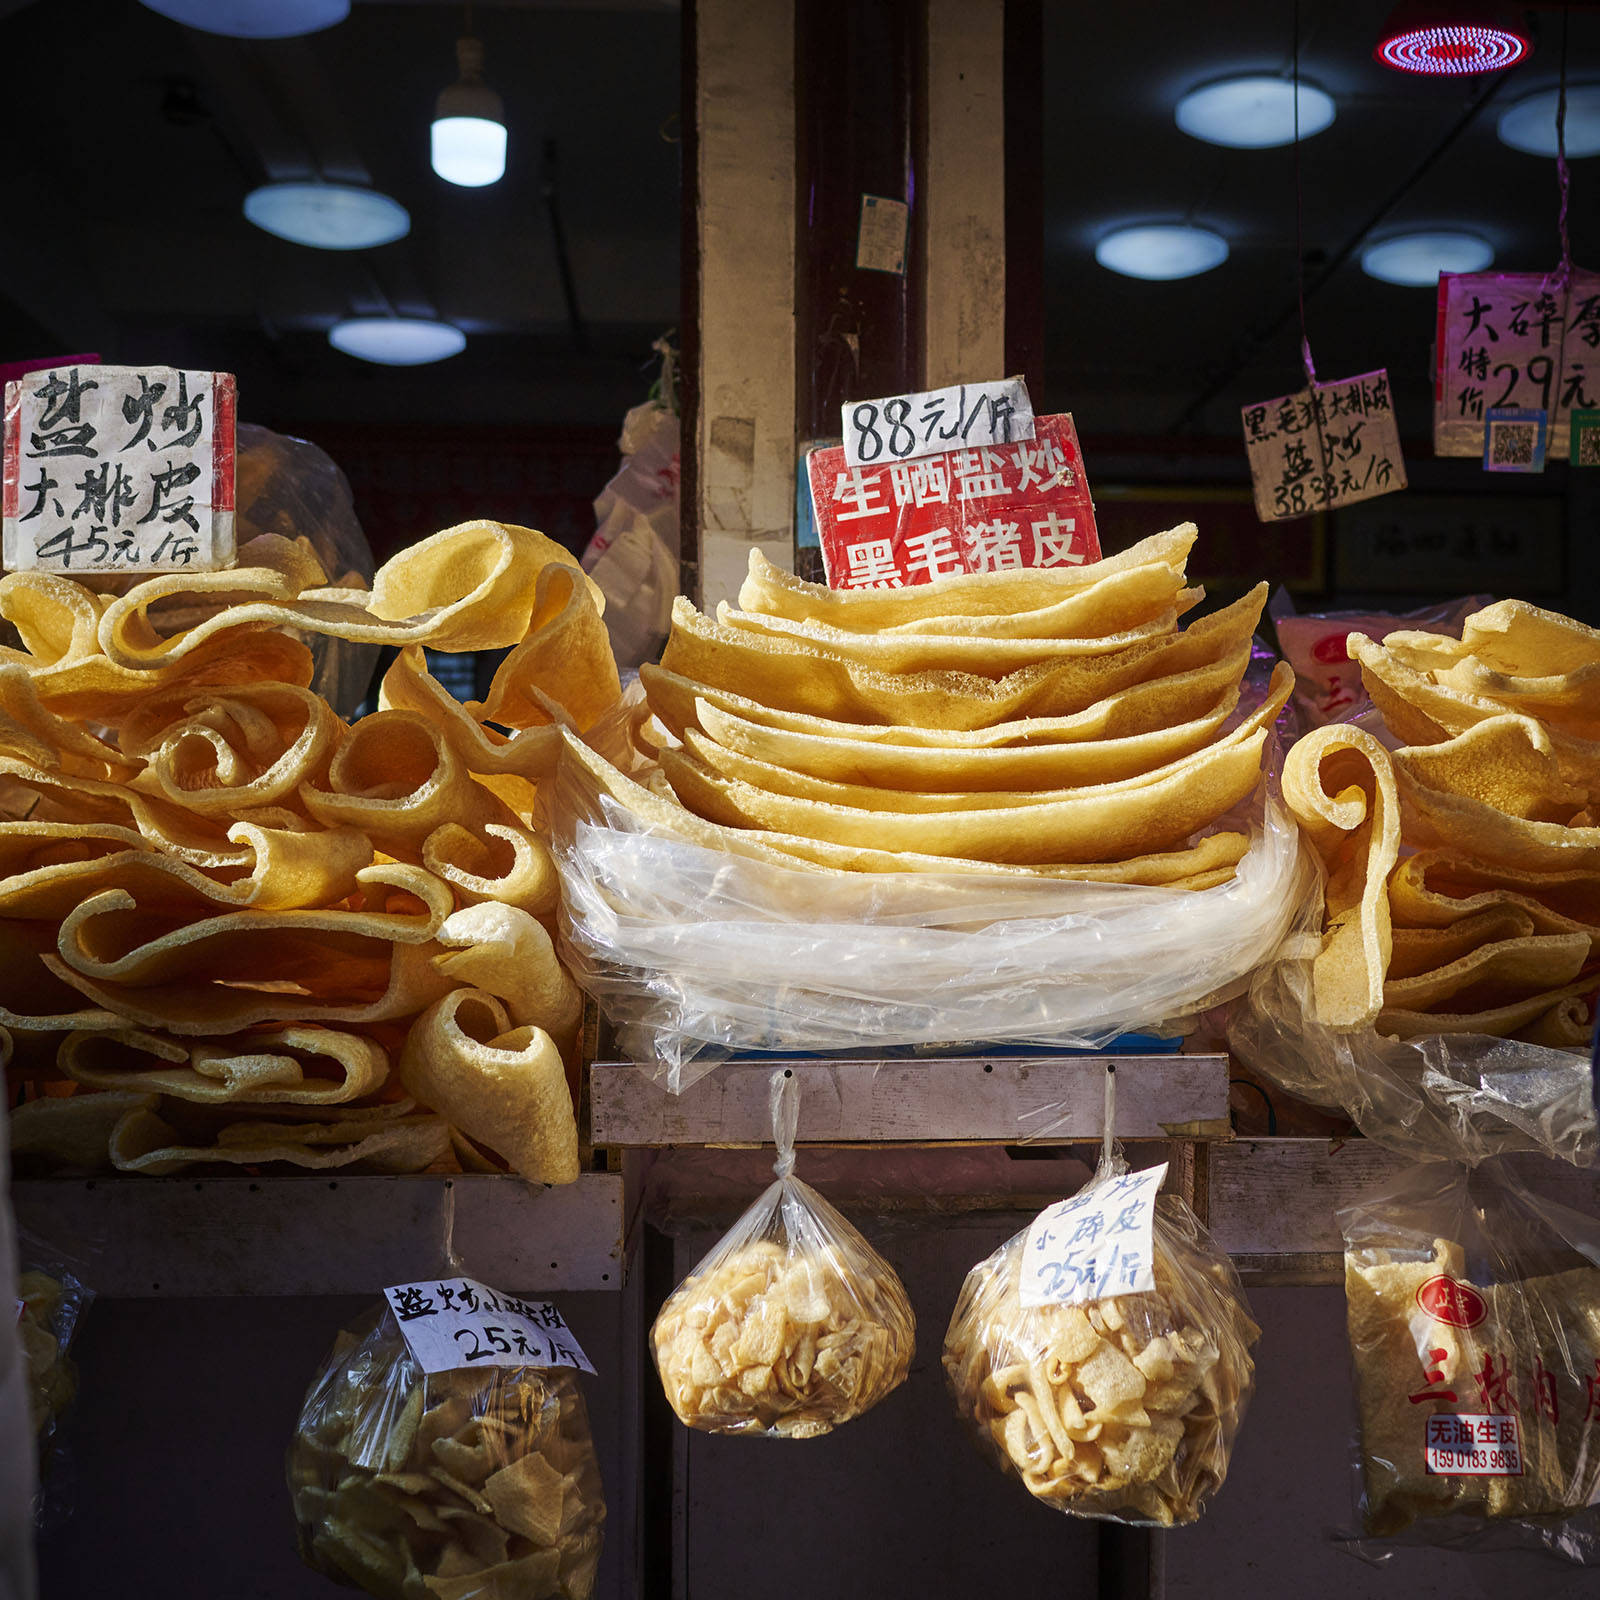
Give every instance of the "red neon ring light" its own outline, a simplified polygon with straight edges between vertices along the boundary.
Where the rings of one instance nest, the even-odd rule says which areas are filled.
[[[1444,24],[1410,28],[1381,40],[1374,53],[1377,59],[1396,70],[1425,75],[1456,76],[1505,69],[1524,59],[1530,51],[1529,40],[1507,29],[1479,24]]]

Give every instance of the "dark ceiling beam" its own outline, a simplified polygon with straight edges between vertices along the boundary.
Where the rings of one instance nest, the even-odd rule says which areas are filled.
[[[259,176],[272,182],[316,177],[318,170],[318,154],[303,130],[290,119],[287,99],[247,42],[185,28],[181,33],[201,77],[204,102],[214,118],[232,133],[231,143],[243,145],[259,164]]]
[[[1509,79],[1509,75],[1501,72],[1485,85],[1463,114],[1403,180],[1375,208],[1305,284],[1304,300],[1308,302],[1341,269],[1366,239],[1418,185],[1467,130]],[[1169,426],[1168,434],[1179,434],[1202,410],[1226,390],[1271,340],[1296,321],[1301,311],[1299,298],[1289,300],[1276,318],[1267,325],[1250,328],[1234,346],[1224,367]]]

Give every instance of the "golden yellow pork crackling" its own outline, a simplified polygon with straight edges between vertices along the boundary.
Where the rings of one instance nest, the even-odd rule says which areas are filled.
[[[1069,1513],[1158,1526],[1192,1523],[1224,1481],[1234,1439],[1254,1384],[1250,1348],[1259,1335],[1233,1269],[1179,1198],[1161,1196],[1154,1218],[1153,1290],[1072,1303],[1023,1304],[1023,1257],[1030,1230],[1023,1230],[968,1273],[945,1337],[943,1361],[951,1391],[981,1448],[1040,1500]]]
[[[540,797],[568,739],[614,707],[620,691],[595,588],[569,554],[533,530],[479,520],[447,530],[395,556],[365,588],[329,582],[307,542],[267,533],[245,543],[234,570],[157,575],[114,597],[57,574],[18,573],[0,579],[0,611],[22,643],[0,652],[0,1025],[9,1041],[14,1153],[25,1170],[169,1173],[196,1166],[505,1171],[550,1184],[577,1178],[577,1137],[567,1073],[575,1069],[583,1001],[552,945],[560,894]],[[348,724],[314,687],[306,636],[399,645],[377,713]],[[484,706],[459,704],[431,674],[424,650],[510,648]]]
[[[670,793],[689,814],[776,852],[839,871],[1007,869],[1204,889],[1228,878],[1217,860],[1160,876],[1136,862],[1206,847],[1223,817],[1257,790],[1269,731],[1293,684],[1286,666],[1239,714],[1241,688],[1265,588],[1180,630],[1179,618],[1202,597],[1184,575],[1196,531],[1188,524],[1088,568],[965,575],[902,591],[829,591],[779,572],[755,553],[736,609],[723,605],[712,619],[680,599],[661,665],[640,670],[652,716],[635,734],[660,766],[657,794]]]
[[[1284,794],[1328,871],[1325,932],[1313,978],[1317,1019],[1338,1030],[1371,1026],[1394,1038],[1460,1034],[1507,1036],[1546,1046],[1578,1049],[1590,1038],[1600,974],[1600,641],[1600,633],[1553,612],[1507,600],[1468,616],[1460,638],[1397,631],[1380,642],[1352,634],[1347,645],[1397,747],[1391,750],[1361,728],[1321,728],[1295,745],[1285,765]]]

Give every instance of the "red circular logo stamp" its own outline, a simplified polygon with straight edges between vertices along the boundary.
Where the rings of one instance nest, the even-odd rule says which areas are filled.
[[[1438,1321],[1460,1328],[1470,1328],[1483,1321],[1487,1314],[1487,1306],[1482,1296],[1470,1286],[1441,1275],[1426,1280],[1418,1289],[1415,1297],[1418,1305]]]

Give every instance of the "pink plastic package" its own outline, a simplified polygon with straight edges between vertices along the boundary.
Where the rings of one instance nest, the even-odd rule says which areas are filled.
[[[1459,636],[1464,618],[1492,602],[1490,595],[1472,595],[1402,614],[1355,610],[1316,614],[1295,614],[1285,592],[1279,591],[1270,608],[1281,651],[1296,673],[1295,703],[1308,727],[1353,720],[1369,709],[1359,670],[1346,650],[1346,638],[1355,631],[1378,641],[1402,628]]]

